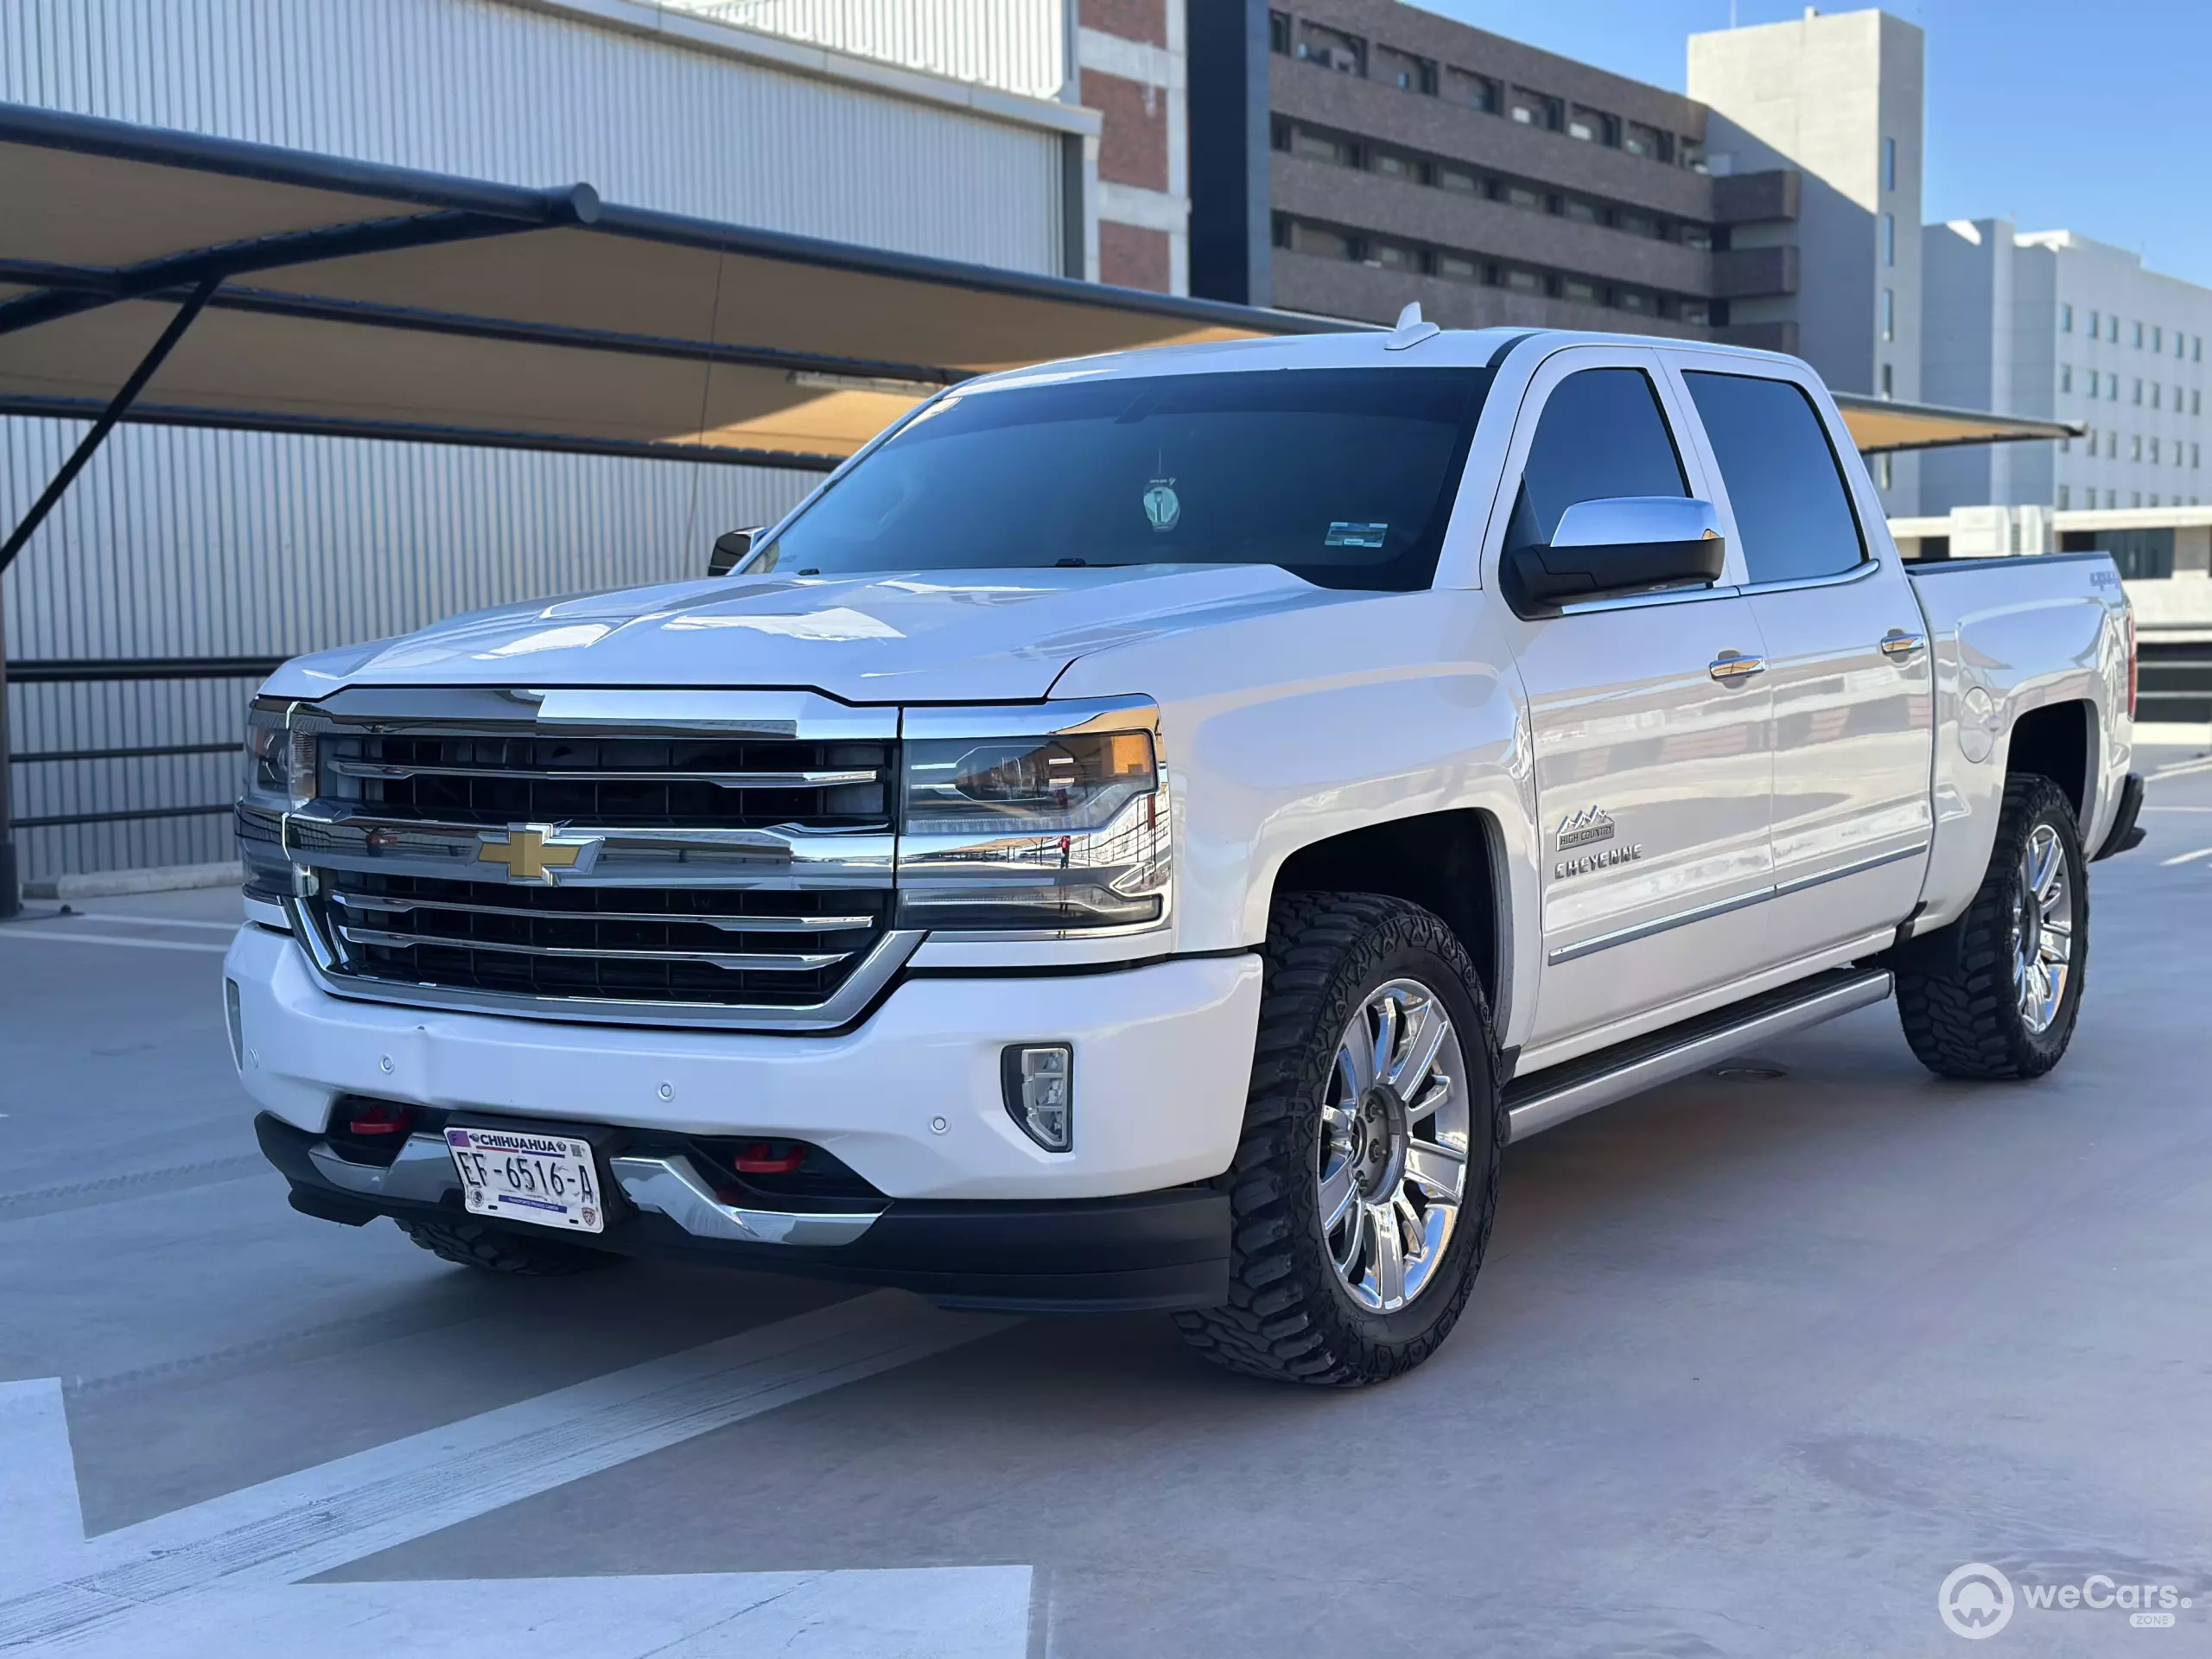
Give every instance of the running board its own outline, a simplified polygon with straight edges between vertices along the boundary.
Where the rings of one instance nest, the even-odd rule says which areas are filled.
[[[1517,1080],[1506,1090],[1510,1141],[1518,1141],[1577,1116],[1695,1071],[1762,1041],[1784,1036],[1885,1000],[1892,993],[1893,977],[1887,969],[1840,969]]]

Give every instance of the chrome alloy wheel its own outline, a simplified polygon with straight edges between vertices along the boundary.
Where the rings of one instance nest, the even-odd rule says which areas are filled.
[[[1420,982],[1401,978],[1380,986],[1365,999],[1341,1036],[1323,1110],[1317,1155],[1320,1223],[1336,1273],[1355,1302],[1371,1312],[1392,1313],[1410,1304],[1427,1288],[1452,1237],[1465,1193],[1471,1113],[1465,1060],[1458,1035],[1440,999]]]
[[[2074,912],[2068,861],[2057,830],[2046,823],[2036,824],[2029,836],[2020,861],[2012,940],[2015,986],[2019,1013],[2029,1031],[2039,1034],[2052,1027],[2064,998],[2072,957]]]

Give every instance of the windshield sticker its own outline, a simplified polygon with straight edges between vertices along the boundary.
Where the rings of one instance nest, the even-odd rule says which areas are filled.
[[[1154,478],[1149,484],[1142,497],[1142,505],[1147,518],[1154,531],[1163,533],[1173,531],[1179,521],[1180,512],[1179,499],[1173,487],[1175,480],[1169,478]]]
[[[1378,550],[1383,548],[1389,526],[1386,523],[1369,523],[1334,521],[1330,524],[1325,544],[1328,547],[1348,547]]]

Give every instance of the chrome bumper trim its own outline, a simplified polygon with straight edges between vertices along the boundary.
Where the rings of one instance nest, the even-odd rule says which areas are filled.
[[[835,1211],[785,1211],[729,1205],[721,1200],[707,1185],[688,1158],[619,1156],[610,1160],[610,1174],[637,1208],[662,1214],[693,1236],[724,1241],[810,1247],[836,1247],[851,1243],[868,1230],[886,1206]]]
[[[344,1159],[323,1140],[310,1144],[306,1155],[319,1173],[334,1186],[365,1196],[435,1204],[461,1185],[444,1139],[419,1134],[410,1135],[392,1164],[388,1166],[363,1165]]]

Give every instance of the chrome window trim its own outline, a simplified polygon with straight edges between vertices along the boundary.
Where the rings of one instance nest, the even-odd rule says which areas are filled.
[[[1842,586],[1869,579],[1882,568],[1882,560],[1870,556],[1847,569],[1821,575],[1783,579],[1767,582],[1745,584],[1740,591],[1750,595]]]
[[[1622,944],[1633,942],[1866,872],[1895,862],[1927,854],[1932,842],[1923,842],[1916,845],[1865,858],[1839,868],[1769,885],[1758,890],[1679,912],[1554,950],[1547,954],[1548,965],[1559,965]]]
[[[1560,607],[1555,614],[1558,618],[1665,605],[1678,605],[1709,601],[1738,596],[1742,590],[1733,586],[1715,585],[1711,587],[1667,589],[1644,594],[1624,594],[1578,601]]]
[[[299,900],[291,899],[285,907],[310,969],[321,989],[340,998],[400,1006],[562,1021],[618,1025],[705,1027],[766,1032],[817,1031],[836,1028],[855,1020],[906,963],[925,937],[922,930],[890,930],[879,936],[874,948],[828,1000],[810,1005],[671,1002],[636,999],[534,996],[522,994],[461,990],[442,986],[356,977],[345,972],[327,938]]]

